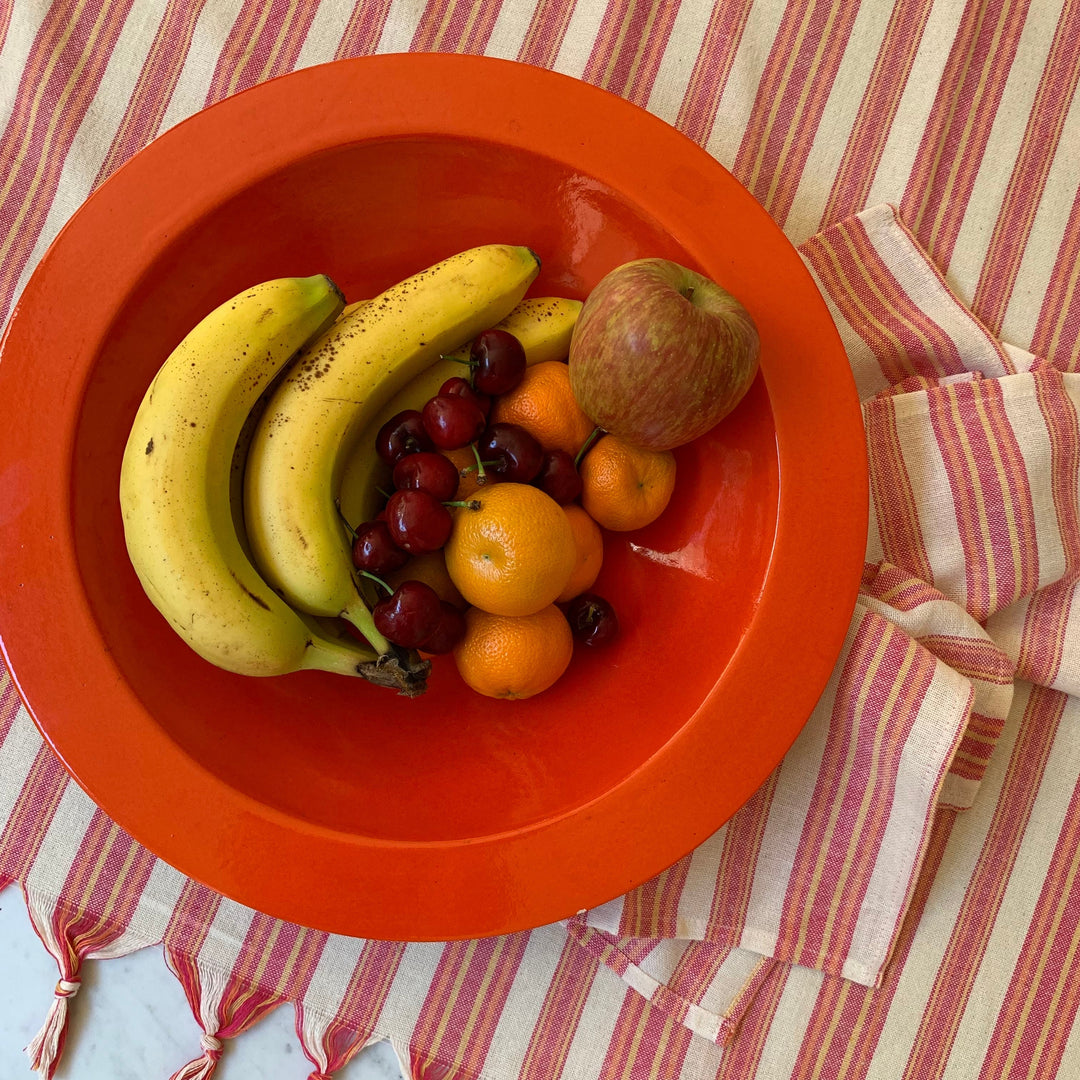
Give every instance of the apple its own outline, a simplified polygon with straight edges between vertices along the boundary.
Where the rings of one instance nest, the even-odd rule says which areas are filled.
[[[738,404],[755,378],[758,366],[759,338],[755,322],[740,301],[705,276],[664,258],[645,258],[623,264],[607,273],[588,295],[574,329],[569,352],[570,384],[580,407],[597,426],[637,446],[665,451],[686,444],[708,431]]]

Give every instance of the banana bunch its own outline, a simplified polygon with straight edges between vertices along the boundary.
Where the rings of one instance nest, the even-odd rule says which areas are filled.
[[[189,333],[156,374],[136,415],[122,462],[120,496],[128,555],[149,598],[182,638],[205,659],[227,670],[250,675],[273,675],[308,668],[353,674],[413,696],[424,689],[429,663],[389,643],[376,629],[352,567],[349,534],[338,509],[341,479],[358,439],[396,394],[447,353],[514,312],[540,267],[529,248],[489,244],[460,253],[367,300],[345,307],[339,289],[325,276],[271,280],[246,291],[217,308]],[[367,642],[341,631],[340,616],[351,621]],[[370,449],[365,458],[372,471],[382,465]]]
[[[391,645],[376,629],[370,609],[359,588],[351,560],[351,538],[338,506],[344,465],[369,423],[395,394],[438,359],[510,314],[540,270],[537,256],[527,247],[489,245],[464,251],[405,280],[341,317],[297,357],[273,392],[252,440],[244,476],[244,508],[248,535],[257,565],[271,585],[296,609],[314,616],[347,618],[377,651],[383,672],[395,674],[406,687],[415,679],[418,659]],[[378,460],[370,453],[372,469]]]
[[[130,432],[121,467],[120,498],[126,545],[133,566],[148,597],[176,631],[197,653],[218,666],[241,674],[267,676],[309,668],[364,675],[379,659],[374,649],[341,639],[332,629],[294,611],[264,581],[245,552],[234,460],[243,430],[261,393],[299,349],[333,322],[344,302],[334,283],[322,276],[272,280],[245,291],[208,314],[181,342],[158,371],[143,398]]]

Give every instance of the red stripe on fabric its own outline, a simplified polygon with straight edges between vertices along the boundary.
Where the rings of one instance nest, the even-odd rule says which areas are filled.
[[[324,1071],[330,1073],[342,1068],[362,1049],[373,1035],[385,1001],[406,949],[405,943],[370,941],[364,943],[360,955],[332,1017],[327,1017],[325,1027],[317,1030],[318,1049],[326,1062]],[[309,1041],[305,1002],[306,988],[295,997],[296,1031],[306,1056],[314,1065],[319,1066],[316,1049]]]
[[[1080,190],[1078,188],[1054,262],[1055,269],[1044,296],[1030,346],[1031,350],[1065,372],[1080,372]]]
[[[6,37],[15,4],[15,0],[4,0],[0,5],[0,50],[3,47]]]
[[[1004,1001],[1000,1007],[980,1073],[984,1077],[1006,1076],[1033,1079],[1056,1076],[1080,1003],[1080,983],[1075,976],[1080,943],[1080,787],[1075,786],[1034,911]]]
[[[1000,382],[991,378],[937,387],[927,393],[929,415],[952,492],[960,540],[964,554],[966,595],[963,605],[977,621],[984,621],[991,613],[1035,592],[1039,573],[1034,506],[1024,458],[1006,412]]]
[[[573,939],[568,938],[561,952],[531,1035],[517,1080],[548,1080],[562,1076],[571,1044],[580,1026],[583,1010],[599,968],[598,961],[580,948]]]
[[[336,59],[364,56],[374,53],[384,31],[392,0],[360,0],[355,6],[334,55]]]
[[[693,1034],[679,1023],[652,1006],[638,993],[629,993],[625,997],[613,1030],[599,1074],[606,1080],[636,1080],[640,1077],[647,1077],[651,1080],[678,1080]]]
[[[0,324],[7,318],[18,281],[39,238],[55,196],[63,166],[78,129],[96,93],[112,51],[132,5],[132,0],[101,0],[100,4],[81,0],[56,0],[43,20],[29,53],[7,127],[0,141],[0,160],[10,163],[9,171],[0,179]]]
[[[1010,70],[1028,11],[1028,0],[968,0],[924,132],[917,159],[901,201],[901,213],[935,263],[944,270],[948,268]]]
[[[13,726],[22,706],[21,699],[11,677],[6,668],[0,661],[0,747],[2,747]]]
[[[1080,80],[1080,1],[1065,0],[1028,119],[1023,139],[995,225],[971,304],[983,322],[996,332],[1000,331],[1045,187],[1050,168],[1059,145],[1072,100]]]
[[[195,956],[200,950],[223,899],[220,895],[200,884],[185,878],[179,895],[171,913],[169,922],[163,935],[163,943],[167,949],[172,949],[178,954]]]
[[[576,4],[576,0],[541,0],[536,6],[517,56],[518,61],[542,67],[554,67]]]
[[[170,0],[144,63],[122,119],[92,186],[96,188],[118,167],[146,145],[157,135],[188,55],[196,24],[206,0]]]
[[[943,599],[943,595],[925,580],[914,576],[892,563],[882,561],[865,565],[861,585],[862,590],[869,596],[877,599],[902,612],[911,612],[923,604]]]
[[[452,1063],[476,1073],[482,1069],[497,1025],[529,939],[528,932],[504,937],[450,943],[445,946],[426,998],[419,1011],[411,1040],[414,1061]]]
[[[77,856],[70,867],[51,922],[56,940],[65,944],[74,970],[82,958],[120,937],[129,926],[156,861],[155,857],[134,841],[99,810],[95,810]]]
[[[724,963],[735,947],[706,940],[689,942],[666,983],[672,992],[688,1002],[699,1005],[714,982]]]
[[[204,105],[209,105],[273,77],[293,70],[319,5],[319,0],[272,0],[268,3],[251,0],[242,7],[220,54]]]
[[[728,1043],[717,1074],[717,1080],[744,1080],[757,1076],[769,1032],[774,1021],[791,968],[783,964],[773,964],[769,970],[767,978],[754,997],[749,1008],[743,1013],[733,1037]]]
[[[862,222],[857,219],[849,219],[820,233],[803,244],[800,250],[809,262],[840,313],[871,349],[886,381],[894,385],[913,374],[934,377],[966,371],[964,359],[948,333],[913,301],[876,250]]]
[[[787,6],[764,69],[751,113],[732,171],[780,226],[785,224],[860,6],[847,0],[821,0],[807,4]]]
[[[784,903],[774,956],[837,975],[841,974],[886,829],[894,795],[900,758],[936,670],[934,658],[884,618],[869,612],[859,626],[839,678],[835,704],[810,811],[802,831]]]
[[[501,7],[501,3],[470,0],[456,0],[452,3],[438,2],[429,3],[420,18],[410,46],[410,51],[432,51],[483,54]]]
[[[909,582],[913,579],[926,582],[929,589],[934,576],[922,530],[914,488],[906,466],[894,399],[886,397],[867,402],[863,410],[874,511],[882,549],[889,561]],[[901,587],[898,582],[882,599],[904,611]],[[913,606],[925,598],[925,589],[904,585],[903,589],[913,591],[906,601]]]
[[[678,904],[684,888],[689,867],[689,858],[684,858],[641,886],[633,890],[624,897],[620,926],[620,934],[628,936],[663,937],[678,937]]]
[[[1049,755],[1063,712],[1065,696],[1034,686],[1026,706],[995,810],[938,971],[903,1075],[903,1080],[922,1080],[930,1076],[940,1076],[950,1052],[990,938],[1043,777]]]
[[[582,78],[605,88],[642,106],[646,106],[679,6],[664,0],[612,0],[608,4]]]
[[[38,751],[13,806],[7,822],[0,836],[0,871],[19,880],[25,880],[38,855],[57,808],[70,780],[49,748],[43,744]]]
[[[819,227],[824,227],[866,208],[873,181],[895,116],[923,37],[933,0],[911,0],[894,6],[841,161],[836,173]]]
[[[721,99],[744,32],[752,5],[752,0],[736,0],[736,2],[716,4],[713,9],[674,125],[701,146],[706,144],[713,128]]]
[[[1076,406],[1065,387],[1062,374],[1049,364],[1039,363],[1033,370],[1036,400],[1049,437],[1051,489],[1064,556],[1064,573],[1058,581],[1038,591],[1028,607],[1020,642],[1018,668],[1021,677],[1040,685],[1052,685],[1058,677],[1065,655],[1065,640],[1076,585],[1080,578],[1080,510],[1077,493],[1080,488],[1080,426]]]
[[[748,801],[730,820],[727,824],[704,937],[709,941],[739,945],[745,927],[748,907],[762,842],[783,764],[781,763]]]

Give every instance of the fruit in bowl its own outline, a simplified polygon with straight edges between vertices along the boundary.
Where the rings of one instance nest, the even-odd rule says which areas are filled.
[[[846,628],[865,549],[865,449],[850,373],[824,303],[790,243],[742,188],[700,148],[642,110],[573,78],[481,57],[398,54],[310,67],[231,98],[172,128],[94,191],[27,284],[1,347],[0,390],[10,407],[0,440],[5,515],[0,523],[0,625],[5,657],[34,718],[73,774],[124,829],[172,865],[239,901],[303,924],[359,936],[404,939],[487,936],[546,923],[614,896],[662,869],[730,816],[777,763],[826,683]],[[674,452],[680,477],[664,514],[643,532],[608,534],[595,591],[617,603],[621,634],[603,651],[578,648],[564,676],[540,695],[509,702],[468,694],[451,658],[435,659],[425,695],[412,700],[362,680],[309,670],[270,679],[239,676],[205,662],[178,637],[147,599],[127,559],[116,489],[125,438],[153,372],[204,314],[259,281],[327,273],[353,302],[365,301],[452,252],[507,239],[544,254],[531,294],[581,301],[609,269],[647,253],[708,273],[747,303],[762,333],[761,377],[721,426]],[[668,660],[693,655],[696,663],[657,669],[659,641]],[[378,514],[378,502],[348,519],[357,524]],[[454,363],[427,394],[466,369]],[[364,109],[325,107],[360,100]]]

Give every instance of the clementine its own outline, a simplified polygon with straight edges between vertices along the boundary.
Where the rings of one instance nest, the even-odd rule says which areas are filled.
[[[461,678],[475,691],[489,697],[509,699],[525,699],[546,690],[560,678],[570,663],[573,650],[573,638],[567,619],[558,608],[550,604],[530,615],[514,617],[492,614],[473,607],[465,613],[466,633],[453,653]]]
[[[527,616],[552,603],[565,587],[577,559],[573,533],[566,515],[556,502],[537,488],[519,483],[503,482],[473,494],[480,507],[456,509],[452,533],[444,549],[447,569],[455,585],[469,603],[491,613],[512,616]]]
[[[643,527],[658,518],[667,506],[674,490],[676,466],[674,455],[669,451],[657,451],[634,446],[618,437],[609,434],[604,436],[588,450],[580,465],[583,507],[598,524],[613,531],[629,531]]]
[[[603,557],[603,540],[600,527],[579,504],[571,503],[563,507],[573,533],[576,552],[576,563],[568,582],[557,598],[557,602],[566,602],[586,591],[594,584],[601,568]]]
[[[522,380],[516,388],[496,398],[492,407],[490,421],[514,423],[528,430],[545,450],[561,449],[575,457],[595,426],[580,408],[571,390],[568,365],[559,361],[547,361],[528,367]]]

